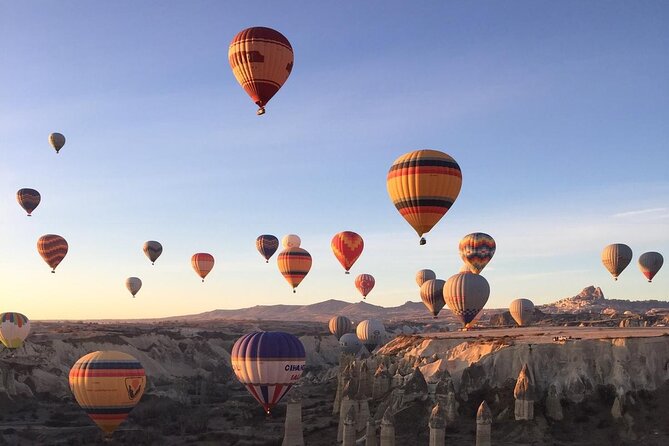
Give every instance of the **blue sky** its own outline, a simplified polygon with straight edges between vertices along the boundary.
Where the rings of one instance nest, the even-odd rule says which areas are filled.
[[[608,298],[669,299],[669,265],[648,285],[635,264],[640,253],[653,250],[669,255],[669,43],[669,5],[662,1],[627,2],[535,1],[491,2],[367,2],[59,1],[0,2],[0,198],[0,311],[21,311],[33,318],[111,318],[163,316],[270,303],[306,304],[330,298],[358,301],[353,279],[357,273],[373,273],[378,284],[367,300],[387,306],[420,299],[412,277],[417,269],[430,267],[444,280],[460,268],[456,242],[468,232],[484,231],[496,238],[499,251],[483,273],[492,286],[490,307],[504,307],[514,298],[527,297],[540,304],[573,295],[589,284],[601,286]],[[463,168],[463,189],[453,208],[428,235],[428,245],[420,247],[414,232],[391,205],[385,186],[386,171],[398,155],[420,148],[434,148],[451,154]],[[238,31],[249,26],[270,26],[286,35],[295,50],[295,70],[262,117],[234,79],[227,60],[228,43]],[[272,261],[266,266],[254,248],[256,235],[298,233],[315,260],[312,270],[294,295]],[[328,248],[331,236],[342,230],[353,230],[364,236],[367,248],[347,277]],[[36,239],[45,232],[64,235],[71,251],[53,276],[35,251]],[[636,256],[616,284],[600,264],[600,249],[611,242],[629,243]],[[214,254],[218,263],[203,286],[190,268],[190,255],[201,250]],[[13,199],[20,187],[38,188],[44,201],[29,220]],[[143,241],[161,240],[166,251],[153,268],[140,250]],[[55,130],[67,135],[67,144],[58,156],[47,145],[47,135]],[[140,276],[145,285],[133,301],[123,286],[126,276]]]

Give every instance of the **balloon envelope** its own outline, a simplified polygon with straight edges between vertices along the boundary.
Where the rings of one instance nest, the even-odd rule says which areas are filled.
[[[416,274],[415,280],[419,287],[421,287],[425,281],[430,280],[436,279],[436,275],[433,270],[427,269],[420,269]]]
[[[489,297],[490,289],[488,282],[484,277],[473,273],[459,273],[450,277],[445,284],[443,290],[445,303],[458,318],[466,325],[473,321],[478,313],[483,309]]]
[[[510,314],[519,326],[524,326],[528,325],[532,323],[534,318],[534,305],[529,299],[520,298],[512,301],[509,307]]]
[[[462,259],[469,268],[471,272],[479,274],[492,258],[496,250],[496,244],[494,240],[490,235],[479,232],[466,235],[459,243],[459,252]]]
[[[260,403],[268,414],[271,410],[300,378],[305,365],[305,350],[301,341],[291,334],[283,332],[255,332],[240,337],[233,346],[231,352],[231,363],[233,371],[240,382],[244,384],[253,397]]]
[[[379,345],[383,342],[383,336],[385,332],[385,327],[381,321],[374,319],[370,319],[368,320],[364,320],[357,325],[356,330],[356,334],[358,338],[367,349],[371,352]]]
[[[289,235],[285,235],[282,239],[282,244],[283,248],[299,248],[301,244],[301,240],[300,237],[294,234],[287,234]]]
[[[291,73],[294,60],[293,50],[290,43],[286,37],[274,29],[263,27],[253,27],[242,30],[234,37],[230,45],[228,54],[229,62],[235,77],[239,83],[259,108],[257,114],[264,114],[264,107],[283,85]]]
[[[143,251],[152,263],[153,264],[159,257],[162,253],[163,249],[162,245],[156,241],[146,241],[143,246]]]
[[[20,313],[12,312],[8,312],[0,314],[0,342],[6,347],[10,349],[20,348],[30,332],[30,322],[26,316]]]
[[[51,146],[55,149],[58,154],[59,150],[64,146],[65,142],[65,136],[60,133],[55,132],[50,134],[48,139]]]
[[[351,332],[353,327],[352,323],[348,317],[342,316],[336,316],[331,318],[328,324],[329,329],[332,334],[339,340],[345,334]]]
[[[633,256],[631,248],[627,245],[617,243],[619,244],[613,244],[606,246],[602,252],[601,257],[602,262],[607,270],[612,274],[616,281],[618,277],[631,261]]]
[[[430,231],[434,226],[449,210],[460,192],[462,181],[462,176],[460,168],[456,161],[446,153],[434,150],[419,150],[402,155],[396,159],[389,171],[387,177],[387,191],[395,207],[421,238],[421,244],[425,243],[422,235]]]
[[[296,288],[309,272],[312,264],[312,259],[310,254],[305,250],[298,247],[288,248],[279,253],[277,261],[279,270],[286,280],[292,286],[294,293]]]
[[[125,283],[128,290],[132,294],[133,298],[141,288],[142,286],[142,282],[139,278],[135,277],[130,277],[128,278],[127,278]]]
[[[355,281],[355,285],[358,290],[362,295],[364,299],[375,286],[375,280],[373,276],[369,274],[361,274],[356,277]]]
[[[215,261],[213,255],[206,253],[197,253],[192,256],[191,261],[192,266],[195,271],[201,278],[203,283],[206,276],[210,273],[214,266]]]
[[[364,246],[364,241],[360,235],[351,231],[343,231],[334,236],[331,241],[331,248],[335,256],[348,274],[350,269],[362,253]]]
[[[129,354],[117,351],[96,351],[83,356],[71,367],[69,374],[69,382],[70,388],[76,400],[92,419],[105,433],[110,434],[126,419],[129,413],[140,400],[146,387],[146,378],[144,369],[139,361]]]
[[[443,292],[445,281],[440,279],[432,279],[423,283],[420,289],[421,298],[424,304],[428,309],[435,319],[445,304]]]
[[[66,255],[68,251],[68,243],[64,238],[58,235],[48,234],[39,238],[37,244],[37,249],[40,255],[47,264],[52,268],[52,272],[55,272],[56,267],[59,265]]]
[[[638,260],[639,267],[641,271],[648,280],[648,282],[652,282],[653,277],[654,277],[663,265],[663,257],[660,253],[656,252],[646,252],[641,255]]]
[[[36,190],[28,188],[23,188],[18,190],[16,196],[18,202],[22,208],[26,211],[28,216],[31,216],[31,214],[40,203],[41,199],[40,193]]]
[[[256,248],[260,254],[264,257],[268,264],[268,261],[277,250],[279,245],[279,239],[273,235],[264,234],[266,235],[260,235],[256,240]]]
[[[339,344],[343,353],[350,354],[355,354],[359,352],[362,346],[362,344],[355,333],[347,333],[343,335],[339,340]]]

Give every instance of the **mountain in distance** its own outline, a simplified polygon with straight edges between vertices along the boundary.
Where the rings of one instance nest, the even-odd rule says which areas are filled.
[[[669,301],[651,300],[638,301],[618,299],[606,299],[603,292],[600,287],[588,286],[575,296],[559,300],[550,304],[537,306],[542,312],[554,314],[557,313],[604,313],[608,314],[623,313],[626,311],[630,311],[641,314],[649,312],[658,311],[663,312],[669,310]]]

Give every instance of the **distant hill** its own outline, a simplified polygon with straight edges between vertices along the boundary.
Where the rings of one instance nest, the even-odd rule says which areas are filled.
[[[640,301],[616,299],[606,299],[600,287],[590,286],[585,288],[578,294],[572,297],[562,299],[550,304],[542,305],[538,307],[543,313],[581,313],[585,312],[614,314],[629,311],[642,314],[655,310],[669,310],[669,301],[651,300]]]

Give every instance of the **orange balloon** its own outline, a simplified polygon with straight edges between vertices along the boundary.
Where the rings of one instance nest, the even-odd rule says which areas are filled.
[[[196,273],[201,277],[203,283],[205,278],[213,268],[215,262],[214,258],[211,254],[205,253],[197,253],[193,255],[191,260],[192,266]]]
[[[334,236],[331,241],[331,248],[335,256],[338,260],[345,270],[345,274],[349,274],[350,269],[362,253],[364,246],[364,241],[360,235],[351,231],[343,231]]]
[[[292,287],[294,293],[296,288],[308,273],[312,265],[312,259],[310,254],[305,249],[294,247],[292,248],[288,248],[279,253],[277,261],[280,272]]]

